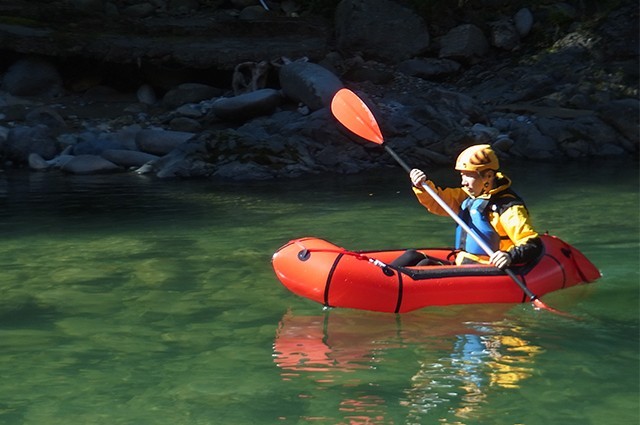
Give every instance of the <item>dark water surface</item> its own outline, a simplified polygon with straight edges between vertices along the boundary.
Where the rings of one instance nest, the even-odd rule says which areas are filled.
[[[486,305],[431,308],[401,315],[345,310],[324,311],[321,306],[287,292],[271,271],[270,256],[282,243],[300,236],[320,236],[352,250],[452,244],[452,220],[427,214],[416,202],[400,169],[355,176],[321,176],[297,180],[239,184],[184,181],[158,181],[131,175],[84,177],[12,172],[0,176],[1,281],[0,286],[0,424],[168,424],[581,424],[637,424],[639,420],[639,185],[637,165],[594,162],[567,165],[529,165],[506,171],[515,181],[515,188],[526,199],[537,229],[555,234],[576,246],[602,270],[604,277],[596,283],[548,294],[544,302],[581,318],[567,319],[523,305]],[[438,182],[457,184],[454,173],[444,170],[433,173]]]

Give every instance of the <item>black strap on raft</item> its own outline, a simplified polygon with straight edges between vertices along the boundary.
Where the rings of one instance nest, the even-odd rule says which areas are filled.
[[[398,273],[398,296],[396,305],[394,313],[398,313],[399,312],[402,304],[403,294],[403,286],[402,273]]]
[[[561,248],[561,251],[563,255],[571,260],[578,274],[584,283],[585,282],[589,282],[589,281],[580,268],[575,257],[571,248],[568,244],[565,243],[565,247]]]
[[[343,253],[339,253],[334,262],[331,268],[327,277],[327,280],[325,284],[324,299],[324,306],[328,306],[330,307],[329,301],[329,297],[330,287],[335,270],[340,260],[343,256],[344,255]]]

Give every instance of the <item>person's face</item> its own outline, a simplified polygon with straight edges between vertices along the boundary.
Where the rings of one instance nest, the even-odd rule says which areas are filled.
[[[487,187],[484,185],[490,180],[490,176],[486,175],[483,177],[479,172],[471,171],[460,171],[461,179],[461,186],[467,189],[470,194],[475,197],[480,196]]]

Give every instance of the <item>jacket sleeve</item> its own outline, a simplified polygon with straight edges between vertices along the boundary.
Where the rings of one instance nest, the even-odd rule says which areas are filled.
[[[468,197],[467,193],[461,188],[447,188],[443,189],[436,187],[432,181],[428,180],[425,183],[438,194],[441,199],[457,214],[463,201]],[[448,216],[448,213],[433,199],[429,193],[418,187],[413,186],[413,190],[419,202],[430,212],[437,215]]]
[[[514,245],[507,251],[511,258],[514,264],[525,263],[534,260],[542,253],[543,247],[542,242],[538,234],[533,227],[526,208],[524,205],[514,205],[503,212],[500,216],[500,222],[507,235]]]

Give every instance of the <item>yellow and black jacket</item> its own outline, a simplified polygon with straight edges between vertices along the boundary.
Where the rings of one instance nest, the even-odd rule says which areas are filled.
[[[500,250],[508,252],[514,264],[525,263],[538,257],[542,249],[542,245],[537,233],[532,226],[527,209],[522,199],[510,188],[511,180],[501,173],[497,173],[496,177],[497,187],[487,193],[477,197],[473,197],[463,188],[447,188],[443,189],[436,187],[432,181],[425,181],[461,219],[483,239],[492,250]],[[456,248],[461,251],[456,258],[456,264],[462,264],[469,262],[487,262],[488,258],[471,237],[467,238],[465,232],[458,226],[456,234]],[[420,203],[432,213],[444,216],[448,215],[427,192],[418,187],[412,188]]]

